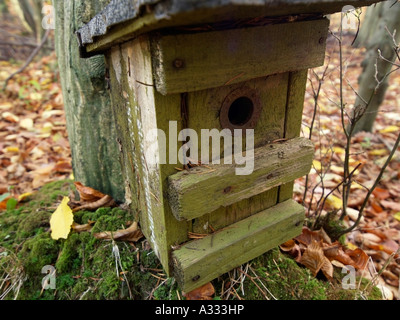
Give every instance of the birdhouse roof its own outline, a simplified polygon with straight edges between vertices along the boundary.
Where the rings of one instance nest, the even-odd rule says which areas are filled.
[[[205,24],[263,17],[291,16],[312,14],[317,15],[324,15],[342,11],[345,5],[357,7],[367,6],[380,1],[380,0],[271,0],[113,0],[88,23],[77,31],[82,56],[92,55],[103,51],[118,43],[126,41],[140,34],[154,30],[182,26]]]

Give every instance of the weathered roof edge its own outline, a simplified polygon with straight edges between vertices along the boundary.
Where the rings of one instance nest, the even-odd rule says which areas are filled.
[[[140,17],[144,9],[154,14],[157,20],[166,19],[178,12],[185,12],[202,8],[213,8],[230,5],[251,5],[277,7],[286,5],[308,5],[311,7],[319,2],[334,4],[338,6],[340,2],[343,6],[347,4],[353,4],[358,6],[369,5],[373,3],[383,1],[381,0],[340,0],[338,1],[326,0],[235,0],[143,0],[112,0],[109,4],[88,23],[78,30],[77,35],[82,56],[87,56],[85,47],[95,42],[95,37],[105,36],[111,27]],[[324,14],[329,12],[323,12]]]

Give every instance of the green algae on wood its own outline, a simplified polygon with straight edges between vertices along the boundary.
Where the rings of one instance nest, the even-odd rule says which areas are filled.
[[[236,175],[237,165],[213,165],[207,168],[199,168],[193,169],[188,172],[180,172],[169,177],[169,188],[168,192],[169,202],[176,218],[180,220],[184,219],[189,220],[215,210],[222,206],[226,206],[246,198],[259,194],[279,185],[292,181],[308,173],[311,167],[312,158],[314,153],[314,146],[308,139],[296,138],[283,143],[267,145],[254,151],[254,171],[249,175]]]
[[[328,30],[329,20],[320,20],[238,29],[190,34],[185,34],[158,36],[152,39],[154,77],[157,90],[163,94],[186,92],[191,92],[199,90],[224,86],[228,83],[237,83],[271,74],[282,73],[297,70],[300,66],[305,69],[322,65],[324,61],[325,43],[325,36]],[[176,66],[176,61],[181,61],[182,66]]]
[[[233,224],[213,234],[209,235],[204,238],[192,241],[185,244],[173,252],[173,262],[175,266],[175,276],[184,292],[188,292],[200,286],[217,277],[222,273],[226,272],[282,243],[287,239],[294,237],[300,233],[304,216],[304,208],[290,199],[271,208],[258,213],[250,217]]]

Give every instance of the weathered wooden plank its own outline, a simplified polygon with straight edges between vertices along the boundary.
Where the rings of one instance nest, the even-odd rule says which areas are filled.
[[[249,28],[190,34],[167,35],[153,38],[152,43],[152,50],[155,82],[157,90],[163,94],[182,92],[188,92],[232,84],[263,76],[319,66],[324,64],[326,37],[330,20],[322,19],[321,20],[300,22]]]
[[[292,200],[288,200],[275,206],[236,223],[220,231],[201,239],[188,242],[179,249],[173,252],[174,273],[177,280],[183,290],[187,292],[192,290],[228,271],[256,257],[274,247],[292,238],[301,233],[302,223],[304,216],[304,208]]]
[[[300,134],[303,112],[304,100],[308,71],[309,70],[299,70],[301,71],[291,72],[289,76],[289,80],[287,100],[284,130],[284,138],[288,139],[292,139],[299,136]],[[292,198],[294,182],[290,182],[279,186],[278,202],[282,202]]]
[[[241,200],[226,207],[221,207],[214,211],[192,220],[192,232],[204,234],[211,233],[215,230],[219,230],[223,228],[273,206],[277,204],[278,187],[276,187],[257,195]]]
[[[184,219],[189,220],[213,211],[222,206],[226,206],[258,194],[280,185],[294,180],[299,177],[308,173],[311,167],[312,158],[314,153],[314,146],[310,140],[302,138],[298,138],[279,144],[272,144],[254,150],[254,172],[249,175],[236,175],[237,165],[214,165],[209,168],[199,168],[193,169],[189,172],[180,172],[169,177],[168,199],[174,216],[180,220]]]
[[[283,1],[269,0],[256,0],[252,1],[246,0],[203,1],[171,0],[143,0],[139,1],[125,0],[112,0],[109,6],[95,17],[77,32],[83,49],[93,53],[105,50],[116,44],[121,43],[146,32],[163,28],[216,22],[220,21],[258,18],[266,16],[271,17],[292,15],[293,20],[304,14],[328,14],[341,11],[344,5],[367,6],[380,1],[376,0],[306,0],[302,1],[298,0]]]

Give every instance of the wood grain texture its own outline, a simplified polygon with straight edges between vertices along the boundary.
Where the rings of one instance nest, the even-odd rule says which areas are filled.
[[[241,82],[263,76],[319,66],[324,63],[326,38],[329,23],[327,19],[308,21],[249,28],[190,34],[167,35],[153,38],[152,43],[152,51],[155,83],[157,90],[163,94],[182,92],[189,92]]]
[[[286,110],[284,130],[284,138],[288,139],[292,139],[299,136],[300,134],[303,113],[305,90],[306,92],[306,86],[308,70],[302,70],[293,72],[289,73],[288,89]],[[278,202],[282,202],[292,198],[293,196],[294,181],[280,186],[278,196]]]
[[[168,199],[173,213],[178,220],[189,220],[213,211],[222,206],[227,206],[239,201],[264,192],[272,188],[291,181],[309,172],[315,148],[310,140],[302,138],[296,138],[280,144],[272,144],[254,150],[254,172],[249,175],[236,175],[236,165],[214,165],[207,168],[199,168],[193,169],[189,172],[180,172],[169,177]]]
[[[300,234],[304,217],[304,208],[292,200],[288,200],[271,208],[258,213],[250,217],[231,225],[220,231],[201,239],[189,242],[173,252],[174,274],[183,291],[188,292],[212,280],[222,274],[254,258],[276,246]]]
[[[257,91],[261,102],[261,112],[254,129],[255,134],[254,147],[257,148],[277,139],[284,137],[285,109],[287,97],[289,72],[255,79],[235,84],[188,93],[188,107],[189,113],[188,126],[200,134],[202,128],[217,128],[220,132],[223,128],[220,122],[219,116],[221,107],[227,97],[234,91],[248,89]],[[217,230],[254,214],[270,207],[276,204],[277,194],[277,187],[249,198],[241,200],[228,206],[219,208],[200,217],[193,220],[192,227],[193,232],[206,233]],[[223,157],[224,146],[224,141],[220,142],[220,156]],[[199,155],[202,152],[207,152],[207,149],[199,146]],[[212,159],[211,146],[209,152],[209,159]],[[243,152],[245,149],[245,143],[243,143]]]
[[[112,103],[117,122],[118,138],[121,144],[123,174],[125,183],[125,188],[132,211],[139,215],[140,226],[155,253],[160,260],[167,274],[170,274],[170,251],[172,245],[186,241],[189,222],[180,222],[174,218],[163,195],[163,191],[166,186],[166,176],[176,171],[169,166],[165,167],[151,160],[158,151],[158,144],[157,137],[152,134],[153,129],[160,128],[164,130],[169,119],[179,117],[179,95],[173,95],[166,97],[158,94],[152,85],[152,74],[150,58],[149,42],[147,36],[143,36],[121,46],[116,46],[108,56],[112,86]],[[158,107],[166,113],[157,115]]]

